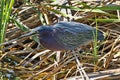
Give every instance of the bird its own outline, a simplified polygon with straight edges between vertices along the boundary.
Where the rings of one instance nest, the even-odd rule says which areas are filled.
[[[48,25],[46,26],[47,25],[40,26],[37,28],[35,29],[38,30],[39,36],[39,40],[42,46],[47,49],[55,51],[61,51],[65,50],[65,51],[69,50],[73,51],[71,53],[75,56],[76,62],[78,65],[77,69],[78,67],[79,72],[84,80],[90,80],[88,76],[84,70],[83,69],[79,60],[74,51],[75,49],[76,48],[82,45],[88,44],[89,42],[93,41],[95,37],[93,36],[97,35],[97,40],[104,40],[104,35],[102,31],[98,30],[97,29],[85,24],[77,22],[71,21],[69,22],[65,21],[61,21],[59,22],[49,26]]]
[[[90,42],[94,40],[94,35],[98,35],[97,36],[97,40],[104,40],[104,36],[102,31],[98,30],[97,29],[85,24],[77,22],[72,21],[66,22],[68,21],[61,21],[52,25],[47,25],[39,26],[31,30],[31,32],[24,35],[19,38],[21,38],[26,36],[30,36],[30,35],[35,33],[37,30],[38,34],[39,40],[42,46],[47,49],[55,51],[61,51],[65,50],[65,51],[69,50],[73,51],[71,52],[75,57],[77,65],[78,63],[77,67],[83,79],[84,80],[90,80],[88,76],[82,67],[82,66],[79,60],[77,55],[76,55],[74,51],[75,49],[76,48],[82,45],[88,44]],[[26,64],[24,66],[28,64],[26,62]],[[30,59],[29,62],[31,61]],[[97,34],[96,33],[97,31]],[[58,61],[59,63],[59,60]]]
[[[81,23],[72,21],[68,22],[66,21],[63,21],[59,22],[55,24],[48,26],[44,25],[46,26],[39,26],[38,32],[39,34],[39,40],[42,46],[47,49],[55,51],[71,50],[73,50],[78,47],[82,45],[88,44],[89,42],[93,41],[94,37],[94,35],[96,32],[96,28],[94,28],[86,24]],[[97,30],[97,40],[103,40],[104,38],[103,32],[99,30]]]

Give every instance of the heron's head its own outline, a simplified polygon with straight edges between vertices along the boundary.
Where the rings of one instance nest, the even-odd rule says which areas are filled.
[[[38,31],[39,33],[40,38],[41,37],[46,36],[48,36],[52,34],[53,30],[51,26],[40,26]]]

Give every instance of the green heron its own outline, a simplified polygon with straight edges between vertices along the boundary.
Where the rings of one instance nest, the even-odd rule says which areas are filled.
[[[90,42],[95,38],[94,36],[96,35],[96,31],[97,31],[97,38],[98,40],[102,40],[104,39],[103,32],[100,31],[95,28],[88,26],[88,25],[76,22],[60,22],[53,25],[49,26],[40,26],[38,29],[39,34],[39,38],[40,42],[44,48],[49,49],[55,51],[68,50],[72,50],[73,52],[74,57],[75,55],[76,61],[78,64],[78,68],[81,75],[86,76],[82,78],[86,79],[84,80],[89,80],[89,78],[86,73],[83,69],[77,57],[74,53],[74,49],[82,45],[86,44]]]
[[[44,47],[47,49],[58,51],[59,50],[74,50],[76,47],[86,44],[94,39],[93,35],[94,36],[93,32],[94,33],[96,33],[96,29],[92,27],[85,24],[80,23],[71,21],[72,22],[60,22],[50,26],[40,26],[33,29],[32,29],[30,33],[25,34],[21,36],[16,39],[11,40],[4,43],[0,44],[0,46],[8,44],[23,37],[29,36],[37,31],[39,31],[39,38],[40,42],[43,46]],[[103,32],[99,31],[97,31],[97,38],[98,40],[102,40],[104,39]]]

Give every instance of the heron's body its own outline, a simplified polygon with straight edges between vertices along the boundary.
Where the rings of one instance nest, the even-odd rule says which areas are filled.
[[[44,47],[51,50],[72,50],[79,46],[83,45],[93,40],[93,33],[95,33],[96,29],[89,26],[88,25],[76,22],[61,22],[57,23],[51,26],[41,26],[40,30],[39,31],[40,42],[43,46]],[[98,40],[103,40],[104,38],[103,33],[99,31],[98,32]]]

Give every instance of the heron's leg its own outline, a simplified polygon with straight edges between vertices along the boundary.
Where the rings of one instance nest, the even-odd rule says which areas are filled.
[[[76,55],[75,51],[73,49],[72,53],[74,56],[76,60],[77,65],[78,63],[77,67],[81,75],[84,80],[90,80],[87,74],[84,70],[77,56]]]
[[[60,60],[60,54],[61,52],[60,51],[56,51],[56,58],[58,63]]]

